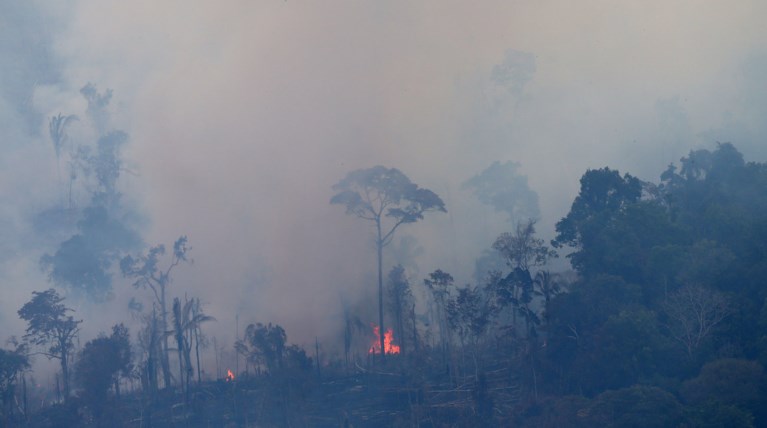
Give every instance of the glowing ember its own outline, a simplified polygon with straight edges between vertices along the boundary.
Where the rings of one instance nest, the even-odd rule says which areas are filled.
[[[229,369],[227,369],[227,374],[225,378],[226,381],[229,382],[234,381],[235,377],[233,372]]]
[[[393,329],[388,329],[384,334],[384,345],[386,354],[400,354],[400,346],[393,344]],[[380,344],[380,330],[378,326],[373,326],[373,331],[375,338],[369,350],[369,354],[381,353]]]

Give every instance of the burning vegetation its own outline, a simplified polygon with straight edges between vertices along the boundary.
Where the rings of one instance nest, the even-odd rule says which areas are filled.
[[[390,327],[384,334],[384,348],[385,354],[400,354],[400,346],[395,344],[394,343],[394,332]],[[369,354],[381,354],[380,339],[380,330],[379,326],[373,325],[373,331],[374,339],[368,351]]]

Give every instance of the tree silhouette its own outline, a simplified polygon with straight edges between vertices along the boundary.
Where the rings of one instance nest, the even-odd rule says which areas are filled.
[[[402,265],[396,265],[389,272],[388,290],[389,299],[388,306],[394,319],[396,335],[403,355],[406,351],[406,332],[405,325],[411,321],[409,318],[409,312],[413,302],[413,297],[409,282],[404,269]],[[418,339],[414,336],[413,343]]]
[[[33,298],[18,311],[20,318],[27,321],[28,325],[24,338],[36,345],[50,345],[47,351],[41,353],[49,358],[59,359],[61,364],[65,401],[69,396],[70,389],[69,378],[69,355],[73,348],[73,341],[79,331],[79,325],[83,320],[76,320],[66,313],[74,311],[62,303],[64,299],[52,288],[42,292],[33,292]]]
[[[283,358],[285,354],[286,332],[280,325],[269,323],[265,325],[261,323],[247,325],[243,340],[238,340],[235,346],[238,352],[246,356],[249,362],[257,364],[263,364],[270,373],[274,373],[278,369],[283,367]]]
[[[187,246],[187,236],[181,236],[174,243],[171,263],[164,270],[159,267],[160,258],[165,252],[165,246],[161,244],[151,248],[146,255],[141,255],[136,258],[129,255],[121,259],[120,265],[123,276],[134,279],[133,286],[137,288],[148,288],[152,290],[156,303],[160,310],[160,332],[168,331],[168,315],[166,290],[171,281],[171,271],[182,262],[187,262],[187,252],[192,248]],[[162,349],[161,364],[163,372],[163,379],[166,387],[171,386],[171,376],[168,352],[168,336],[164,334],[161,341]]]
[[[188,401],[189,389],[193,373],[193,369],[191,361],[191,350],[196,333],[202,323],[215,320],[215,318],[204,314],[200,308],[198,299],[187,300],[182,307],[180,299],[174,298],[172,310],[173,312],[173,334],[176,341],[179,358],[180,378],[182,389],[185,393]],[[198,354],[197,362],[199,370],[199,354]]]
[[[119,396],[119,375],[129,372],[131,360],[129,336],[128,330],[122,323],[112,327],[113,333],[109,336],[101,336],[86,343],[76,364],[75,377],[83,388],[82,395],[98,420],[102,414],[110,386],[114,385],[116,396]]]
[[[691,358],[693,353],[711,333],[713,328],[727,317],[731,311],[730,304],[726,296],[719,292],[696,285],[687,285],[670,294],[662,306],[669,320],[667,327],[673,338],[682,344]]]
[[[454,279],[451,274],[438,269],[429,274],[429,278],[424,279],[424,284],[432,294],[435,303],[437,323],[439,327],[443,358],[447,361],[450,345],[450,335],[448,329],[447,309],[450,298],[450,289],[453,285]]]
[[[60,181],[60,161],[61,151],[68,138],[66,131],[66,127],[72,122],[79,119],[76,115],[71,115],[63,116],[60,112],[58,115],[50,118],[49,123],[49,134],[55,151],[57,162],[57,174]]]
[[[414,223],[423,218],[424,213],[432,211],[446,212],[444,203],[438,195],[428,189],[420,188],[398,169],[376,166],[371,168],[352,171],[332,188],[337,192],[331,199],[329,203],[345,205],[347,214],[352,214],[359,218],[375,223],[378,275],[379,325],[380,331],[385,331],[384,326],[382,255],[383,248],[390,243],[396,230],[403,224]],[[380,335],[380,349],[385,349],[384,336]],[[386,355],[382,353],[382,362]]]
[[[27,355],[26,344],[16,344],[16,349],[12,350],[0,349],[0,401],[2,404],[2,419],[0,419],[0,425],[5,426],[11,426],[11,419],[13,412],[13,404],[15,396],[15,388],[19,375],[29,368],[29,359]]]

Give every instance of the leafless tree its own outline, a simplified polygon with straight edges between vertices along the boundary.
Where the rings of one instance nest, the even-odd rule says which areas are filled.
[[[121,259],[120,265],[123,276],[134,279],[133,286],[137,288],[148,288],[152,290],[157,305],[160,311],[160,331],[168,332],[168,315],[166,290],[171,281],[171,271],[182,262],[187,262],[187,252],[192,248],[187,245],[187,236],[182,236],[174,242],[172,260],[165,270],[159,267],[160,259],[165,252],[165,246],[161,244],[150,249],[147,254],[134,257],[129,255]],[[168,351],[168,335],[163,335],[161,339],[162,353],[160,362],[163,372],[163,379],[166,388],[171,386],[171,375]]]
[[[690,357],[710,333],[713,328],[728,316],[731,310],[727,297],[721,293],[698,285],[687,285],[669,295],[667,300],[663,303],[663,308],[668,318],[667,326],[672,336],[684,346]]]

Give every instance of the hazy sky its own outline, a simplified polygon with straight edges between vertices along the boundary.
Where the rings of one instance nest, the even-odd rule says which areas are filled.
[[[122,176],[125,200],[136,204],[149,221],[143,236],[148,243],[170,243],[181,234],[188,234],[196,264],[178,269],[173,293],[201,296],[222,330],[233,331],[234,313],[241,312],[241,322],[274,321],[285,325],[289,337],[302,342],[333,334],[340,308],[339,294],[371,291],[375,260],[369,226],[329,204],[331,186],[351,170],[380,164],[399,168],[420,185],[432,189],[446,200],[449,215],[435,214],[401,231],[415,235],[426,253],[418,259],[421,276],[439,267],[453,272],[460,281],[470,281],[474,260],[508,225],[489,209],[482,211],[460,184],[497,160],[519,162],[541,204],[540,234],[551,238],[554,223],[566,214],[585,169],[608,166],[654,181],[666,165],[695,148],[713,148],[715,141],[731,141],[752,161],[767,158],[767,84],[767,2],[755,1],[339,1],[261,0],[257,1],[81,0],[52,5],[38,0],[21,7],[11,0],[0,0],[0,6],[15,12],[8,31],[0,29],[0,46],[4,70],[52,68],[49,79],[0,79],[0,85],[32,87],[28,107],[20,108],[14,91],[0,91],[0,135],[3,139],[1,229],[5,248],[24,234],[25,218],[56,199],[56,162],[47,133],[47,117],[58,113],[83,115],[85,105],[78,91],[87,82],[115,91],[111,107],[113,125],[131,134],[124,155],[133,173]],[[1,320],[20,332],[23,325],[12,316],[31,291],[48,287],[36,261],[59,242],[49,242],[21,251],[1,264],[5,281]],[[118,279],[119,300],[138,293]],[[121,308],[106,310],[115,320],[128,315]],[[51,61],[30,60],[32,54]],[[35,27],[40,33],[20,32]]]

